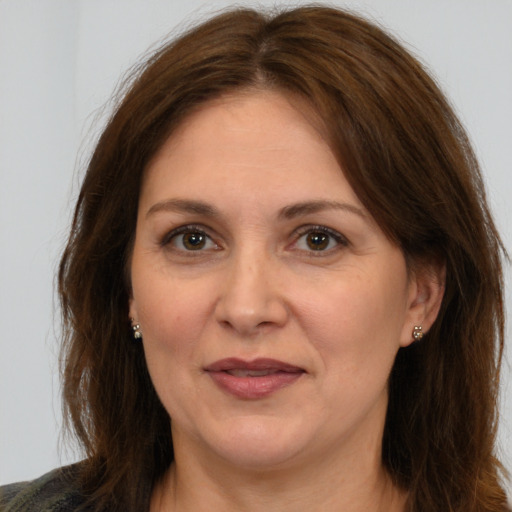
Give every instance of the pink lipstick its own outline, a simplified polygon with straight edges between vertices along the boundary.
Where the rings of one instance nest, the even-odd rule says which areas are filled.
[[[246,361],[236,358],[227,358],[215,362],[204,369],[220,388],[230,394],[242,399],[257,399],[265,397],[295,382],[305,373],[303,369],[278,360],[261,358],[250,361]]]

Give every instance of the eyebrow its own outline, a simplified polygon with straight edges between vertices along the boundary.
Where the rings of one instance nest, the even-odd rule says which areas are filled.
[[[326,210],[340,210],[360,216],[363,220],[368,220],[368,216],[364,210],[348,203],[341,203],[336,201],[318,200],[313,200],[294,204],[286,206],[279,211],[278,218],[282,219],[291,220],[298,217],[316,213]],[[208,217],[219,217],[220,213],[216,208],[208,203],[201,201],[185,199],[169,199],[154,204],[147,212],[146,217],[161,212],[191,213]]]
[[[363,220],[368,220],[368,216],[363,209],[348,203],[341,203],[336,201],[317,200],[311,201],[303,202],[284,207],[279,213],[279,218],[290,220],[298,217],[316,213],[326,210],[340,210],[360,216]]]
[[[219,216],[218,210],[210,204],[201,201],[182,199],[169,199],[156,203],[150,208],[146,214],[146,218],[158,212],[166,212],[189,213],[201,215],[209,217],[215,217]]]

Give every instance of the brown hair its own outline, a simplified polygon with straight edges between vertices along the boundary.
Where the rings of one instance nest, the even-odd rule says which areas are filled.
[[[446,288],[441,310],[430,332],[420,342],[399,351],[390,379],[390,398],[383,442],[383,463],[397,485],[409,491],[408,511],[504,511],[506,499],[500,483],[501,468],[494,455],[499,375],[504,336],[503,287],[500,257],[502,246],[487,207],[478,165],[465,133],[439,89],[414,58],[381,29],[352,14],[324,6],[301,7],[269,16],[250,10],[236,9],[217,16],[160,49],[141,68],[112,116],[92,155],[78,200],[69,241],[60,265],[59,284],[65,331],[63,354],[65,412],[88,457],[81,477],[91,503],[114,510],[140,510],[147,509],[152,488],[173,460],[169,417],[159,401],[149,377],[140,343],[133,342],[128,317],[129,285],[125,276],[134,234],[141,177],[148,162],[177,125],[198,105],[237,89],[255,87],[279,90],[304,97],[323,119],[333,148],[353,189],[390,239],[400,246],[412,266],[435,261],[446,266]]]

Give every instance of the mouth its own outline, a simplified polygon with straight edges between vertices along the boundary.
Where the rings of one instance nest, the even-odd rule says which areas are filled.
[[[296,382],[302,375],[306,373],[304,369],[278,360],[261,358],[250,361],[233,358],[227,358],[215,362],[204,369],[220,389],[229,394],[242,399],[258,399],[266,397]]]
[[[269,375],[274,374],[279,372],[279,370],[254,370],[236,369],[231,370],[226,370],[227,374],[237,377],[260,377]]]

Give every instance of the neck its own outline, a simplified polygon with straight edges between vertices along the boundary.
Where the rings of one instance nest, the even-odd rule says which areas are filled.
[[[233,467],[221,460],[191,457],[181,458],[178,450],[176,460],[156,488],[152,499],[151,512],[181,512],[211,510],[259,512],[295,512],[299,511],[320,512],[339,510],[346,512],[361,512],[371,510],[377,512],[401,512],[405,510],[406,494],[394,486],[381,464],[380,456],[356,456],[340,461],[326,454],[318,461],[262,470]]]

